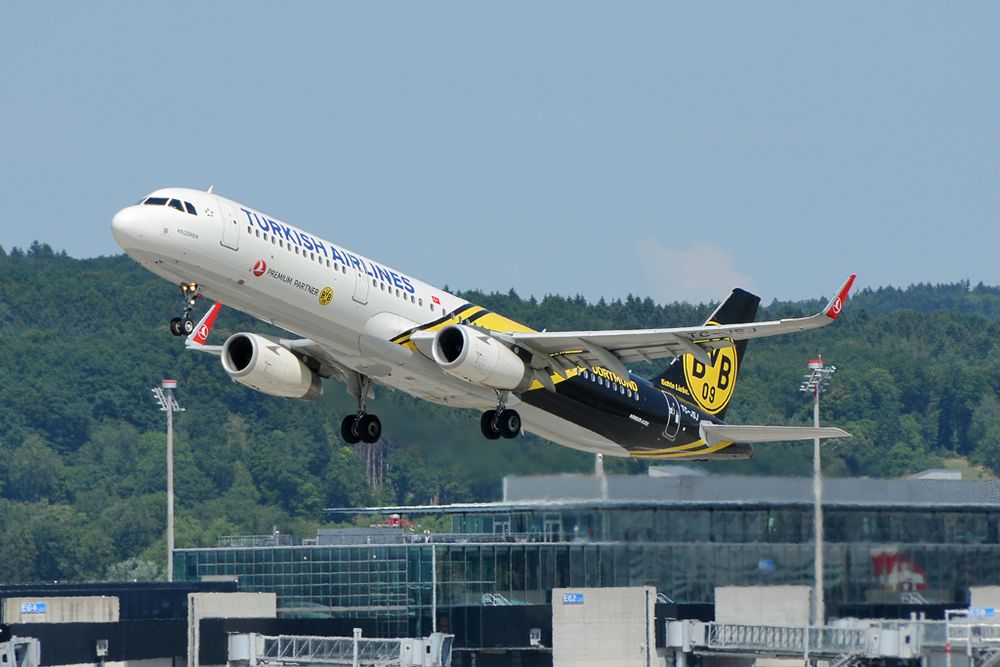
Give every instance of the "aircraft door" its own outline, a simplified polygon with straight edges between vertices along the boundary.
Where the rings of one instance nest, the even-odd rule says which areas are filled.
[[[670,440],[674,440],[679,432],[681,424],[681,412],[678,399],[672,394],[664,391],[663,394],[667,404],[667,420],[663,435]]]
[[[358,268],[356,275],[356,279],[353,297],[355,301],[361,304],[367,304],[369,291],[370,277],[363,271]]]
[[[240,222],[235,209],[229,203],[220,201],[220,208],[222,212],[222,223],[223,225],[221,245],[237,251],[239,247],[239,234]]]

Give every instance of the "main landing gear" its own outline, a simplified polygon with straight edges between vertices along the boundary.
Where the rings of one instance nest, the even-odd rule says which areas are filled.
[[[172,319],[169,326],[171,333],[175,336],[190,335],[194,329],[195,325],[190,315],[194,308],[197,300],[201,298],[200,287],[197,283],[181,283],[180,288],[182,292],[185,305],[182,316]]]
[[[506,408],[506,402],[510,392],[497,391],[498,399],[497,409],[485,411],[481,417],[481,429],[484,436],[491,441],[502,437],[510,439],[520,434],[522,427],[521,417],[516,410]]]
[[[367,413],[365,409],[366,400],[371,386],[371,379],[366,376],[358,375],[357,380],[358,387],[356,397],[358,401],[358,411],[356,415],[349,415],[342,420],[341,432],[343,439],[349,444],[355,444],[359,442],[374,443],[379,440],[382,430],[381,422],[376,415]]]

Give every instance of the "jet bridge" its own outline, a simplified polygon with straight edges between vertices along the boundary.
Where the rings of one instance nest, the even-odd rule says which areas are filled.
[[[386,639],[362,638],[360,629],[355,629],[353,637],[267,636],[254,633],[229,635],[228,664],[232,667],[281,666],[285,665],[306,666],[350,665],[354,667],[448,667],[451,663],[451,656],[454,634],[432,633],[429,637],[417,639],[401,638]]]
[[[691,656],[720,656],[752,658],[803,659],[806,663],[822,659],[834,667],[867,664],[888,659],[913,660],[943,656],[947,667],[995,667],[1000,664],[1000,623],[966,618],[950,618],[946,621],[843,619],[831,625],[808,627],[705,622],[690,620],[671,620],[667,622],[667,648],[673,650],[677,667],[686,667]]]

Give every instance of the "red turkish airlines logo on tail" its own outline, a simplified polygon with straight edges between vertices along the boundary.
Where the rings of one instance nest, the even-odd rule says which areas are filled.
[[[216,302],[200,323],[191,341],[198,345],[205,345],[216,318],[223,304]]]
[[[262,276],[265,272],[267,268],[266,262],[262,259],[258,259],[252,269],[252,273],[257,277]]]

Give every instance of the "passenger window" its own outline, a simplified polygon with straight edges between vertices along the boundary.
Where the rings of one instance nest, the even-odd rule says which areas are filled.
[[[181,212],[185,212],[184,208],[180,201],[174,199],[170,199],[167,205]]]
[[[145,205],[167,205],[167,198],[151,197],[144,202]]]
[[[331,264],[329,259],[326,259],[325,263],[327,268],[330,268]]]
[[[310,252],[309,254],[310,260],[315,260],[315,256],[314,253]]]
[[[260,230],[258,229],[259,230],[253,230],[255,231],[255,235],[258,239],[260,236]]]
[[[299,248],[297,245],[294,250],[295,254],[298,255],[299,253]]]
[[[185,207],[188,213],[193,215],[197,215],[196,209],[195,208],[192,204],[188,202],[184,202]]]
[[[418,302],[418,306],[422,307],[422,299],[419,299]]]
[[[279,239],[278,242],[279,248],[283,248],[284,247],[284,243],[282,239]]]

